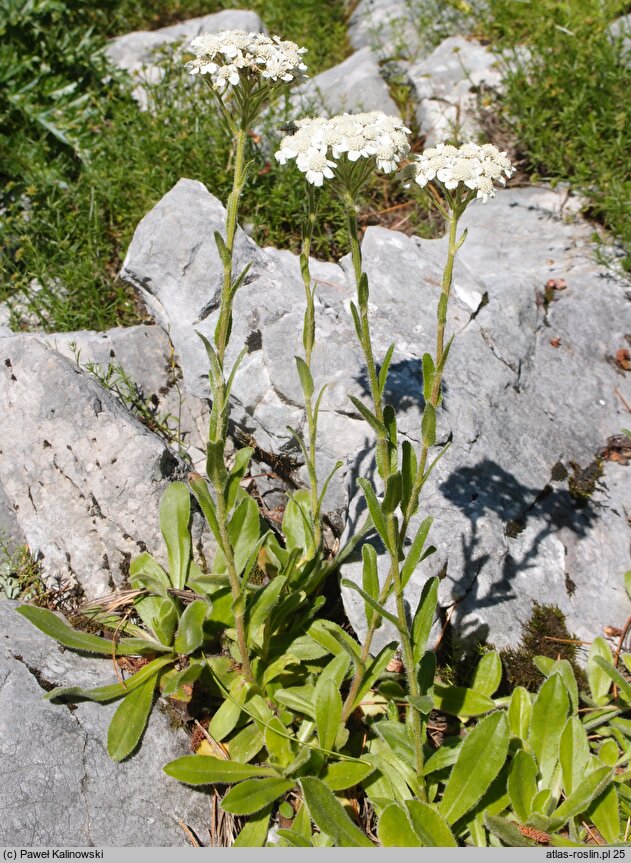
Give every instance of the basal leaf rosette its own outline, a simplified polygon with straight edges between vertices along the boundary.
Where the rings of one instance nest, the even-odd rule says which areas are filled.
[[[302,119],[292,124],[290,134],[283,138],[279,149],[274,156],[282,165],[294,159],[297,167],[305,176],[308,183],[318,187],[323,186],[324,180],[340,180],[343,188],[354,197],[369,175],[377,169],[385,173],[392,173],[409,152],[408,130],[399,118],[374,111],[363,113],[351,114],[347,113],[329,118],[318,117]]]
[[[438,186],[451,205],[456,201],[465,204],[478,197],[485,204],[490,197],[495,197],[496,184],[504,185],[515,171],[506,153],[491,144],[479,145],[471,141],[458,147],[442,143],[427,149],[415,158],[403,171],[403,177],[407,189],[414,182],[424,189],[430,182]]]

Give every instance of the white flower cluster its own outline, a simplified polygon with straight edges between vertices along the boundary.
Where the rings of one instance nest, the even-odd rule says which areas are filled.
[[[379,169],[387,173],[395,170],[401,160],[409,152],[409,144],[406,136],[409,131],[398,117],[389,116],[379,111],[366,113],[344,114],[328,119],[320,117],[300,120],[295,123],[295,131],[282,140],[275,158],[283,165],[290,159],[295,159],[297,166],[306,176],[307,181],[316,186],[322,186],[324,178],[333,178],[338,159],[343,156],[353,163],[362,158],[374,158]]]
[[[302,55],[307,49],[298,47],[294,42],[282,41],[276,36],[271,38],[263,34],[235,30],[203,34],[192,40],[190,50],[196,57],[185,65],[191,74],[210,75],[214,89],[223,90],[229,84],[235,87],[240,83],[242,76],[251,76],[278,81],[287,82],[299,77],[303,77],[307,67],[302,60]]]
[[[504,152],[500,152],[493,144],[478,145],[474,143],[466,143],[459,147],[442,144],[426,150],[416,158],[408,170],[419,186],[423,187],[436,178],[446,189],[453,190],[461,183],[469,189],[477,191],[477,195],[484,203],[495,194],[495,183],[505,184],[506,178],[510,178],[515,170]]]

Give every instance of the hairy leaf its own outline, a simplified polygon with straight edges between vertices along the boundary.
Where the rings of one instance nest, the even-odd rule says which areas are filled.
[[[301,779],[304,796],[313,820],[320,830],[333,837],[337,845],[343,847],[374,847],[372,842],[368,838],[351,820],[336,797],[326,786],[323,782],[315,778],[305,778]]]
[[[156,677],[149,679],[128,693],[122,700],[113,716],[108,729],[107,749],[111,758],[117,761],[121,761],[131,754],[139,742],[145,729],[153,703],[153,699],[156,682]]]
[[[278,773],[272,768],[240,763],[235,761],[225,760],[211,756],[190,755],[181,757],[170,762],[163,768],[165,773],[182,782],[189,785],[230,784],[255,777],[278,777]]]
[[[283,795],[293,787],[294,781],[281,778],[253,778],[241,782],[230,789],[223,799],[222,808],[226,811],[236,815],[250,815],[263,809]]]

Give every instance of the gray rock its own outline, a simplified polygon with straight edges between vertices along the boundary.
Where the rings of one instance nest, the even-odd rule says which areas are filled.
[[[439,419],[439,440],[455,439],[451,448],[436,468],[424,494],[423,510],[436,518],[431,539],[439,551],[416,572],[407,594],[414,607],[425,577],[448,566],[440,597],[445,608],[457,603],[451,617],[462,637],[487,636],[500,647],[512,640],[515,620],[527,618],[533,598],[556,602],[568,615],[570,627],[583,637],[593,637],[605,624],[614,623],[628,606],[620,578],[629,565],[628,482],[613,483],[611,477],[627,476],[624,465],[608,464],[605,479],[608,491],[597,492],[585,508],[577,508],[564,483],[549,484],[556,461],[587,466],[607,440],[629,421],[615,387],[631,402],[628,379],[607,360],[624,341],[625,325],[619,310],[624,296],[620,282],[594,263],[588,224],[559,217],[560,195],[539,188],[502,191],[489,205],[475,204],[467,218],[471,233],[459,255],[448,329],[457,335],[447,371],[444,408]],[[237,270],[251,262],[249,276],[237,297],[229,363],[246,343],[251,347],[236,378],[231,415],[235,428],[252,437],[268,452],[295,457],[299,454],[285,426],[302,426],[301,394],[292,359],[300,350],[304,292],[295,255],[258,247],[241,231],[236,243]],[[216,320],[221,269],[211,233],[223,229],[225,209],[198,183],[182,179],[140,223],[126,257],[122,275],[137,286],[163,326],[168,327],[182,365],[185,383],[200,399],[208,396],[205,352],[191,334],[196,327],[209,336]],[[420,357],[435,339],[435,307],[445,256],[445,240],[422,240],[376,227],[367,229],[363,241],[364,265],[371,282],[372,331],[377,356],[383,356],[392,340],[396,341],[387,396],[397,409],[399,430],[414,442],[420,439]],[[350,499],[349,531],[364,516],[355,478],[375,474],[371,434],[348,400],[348,392],[368,400],[367,383],[348,308],[352,292],[348,258],[341,265],[312,265],[320,284],[316,309],[317,347],[313,360],[315,384],[329,383],[320,421],[320,477],[339,458],[346,463],[331,485],[327,506],[338,515]],[[549,278],[563,275],[570,286],[545,310],[535,296]],[[347,591],[345,601],[351,623],[362,636],[363,604]],[[599,557],[607,571],[594,575],[586,562]],[[344,575],[359,578],[358,566],[350,563]],[[538,579],[545,578],[547,589],[543,598]]]
[[[180,820],[205,840],[210,823],[210,799],[206,793],[184,786],[163,774],[162,765],[190,751],[184,731],[176,731],[160,701],[154,706],[145,735],[146,743],[124,762],[116,764],[107,755],[107,727],[118,703],[103,705],[83,702],[72,708],[43,700],[46,692],[54,685],[94,686],[116,681],[111,660],[87,658],[61,648],[14,611],[16,603],[0,601],[0,779],[3,791],[0,806],[0,844],[6,847],[55,847],[184,846],[188,844]]]
[[[631,54],[631,12],[614,20],[609,28],[609,32],[614,40],[621,39],[622,50],[625,55]]]
[[[380,60],[417,61],[431,52],[432,48],[445,37],[455,32],[462,32],[466,25],[465,17],[453,6],[440,0],[360,0],[351,14],[348,27],[349,41],[355,49],[369,46]]]
[[[8,497],[1,483],[0,484],[0,563],[2,563],[4,557],[11,557],[18,548],[27,544],[25,536],[21,528],[12,503]]]
[[[413,612],[426,576],[447,571],[439,592],[442,606],[454,606],[451,621],[462,640],[487,638],[500,648],[514,642],[518,622],[527,620],[534,600],[558,605],[567,616],[569,628],[587,640],[602,632],[605,625],[622,625],[631,609],[621,581],[630,559],[631,477],[623,464],[607,463],[601,487],[582,507],[569,495],[567,483],[553,481],[555,463],[590,465],[609,436],[617,434],[629,417],[615,388],[630,402],[631,382],[607,360],[629,329],[620,310],[625,302],[622,282],[594,263],[588,224],[564,222],[558,215],[560,195],[540,189],[506,190],[486,206],[475,204],[464,219],[470,230],[456,266],[451,331],[456,333],[445,380],[444,407],[439,418],[439,439],[453,434],[453,445],[437,466],[424,491],[420,518],[430,513],[435,519],[430,538],[438,551],[415,572],[405,595]],[[413,344],[412,357],[423,343],[431,345],[436,289],[426,275],[420,298],[412,296],[411,285],[427,272],[428,252],[444,254],[445,240],[419,242],[370,228],[364,239],[365,267],[372,286],[372,300],[396,325],[399,345]],[[535,298],[550,277],[566,279],[568,286],[545,311]],[[348,616],[361,637],[364,630],[362,601],[349,590],[344,596]],[[375,343],[382,352],[388,338],[376,313]],[[362,511],[361,498],[355,491],[350,530]],[[347,565],[345,575],[360,579],[360,564]],[[376,646],[394,637],[385,627]],[[400,309],[392,305],[401,292]]]
[[[498,58],[476,41],[456,36],[445,40],[426,58],[411,66],[407,72],[412,88],[412,95],[417,105],[416,115],[420,130],[426,137],[426,146],[432,146],[448,139],[475,140],[480,132],[476,119],[477,105],[475,91],[482,86],[499,89],[501,82]]]
[[[65,358],[27,333],[0,339],[0,482],[13,508],[19,524],[33,554],[39,556],[47,581],[58,576],[78,581],[88,597],[101,596],[124,582],[130,557],[147,548],[160,558],[165,554],[158,524],[159,499],[167,483],[184,469],[167,445],[138,421],[117,399]]]
[[[159,82],[165,74],[160,59],[160,52],[173,46],[183,46],[201,33],[208,32],[214,33],[223,30],[243,30],[249,32],[262,32],[264,28],[258,14],[243,10],[226,10],[195,18],[167,27],[151,31],[136,31],[111,39],[105,52],[113,64],[126,71],[139,84],[134,89],[134,96],[144,110],[147,106],[147,95],[143,85]]]
[[[322,72],[298,87],[296,93],[292,97],[293,110],[301,115],[309,115],[321,113],[330,116],[346,112],[356,112],[380,110],[389,115],[399,115],[399,111],[389,92],[387,85],[381,76],[379,67],[370,48],[366,47],[356,52],[341,63]]]

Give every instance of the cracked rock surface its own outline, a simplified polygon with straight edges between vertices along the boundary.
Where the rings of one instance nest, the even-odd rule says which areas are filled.
[[[90,687],[116,681],[110,659],[87,658],[59,647],[14,611],[16,603],[5,601],[0,602],[0,781],[3,789],[0,799],[0,846],[41,846],[186,846],[186,836],[178,823],[180,819],[201,836],[206,836],[210,819],[210,798],[203,792],[185,786],[166,776],[161,769],[167,761],[187,754],[187,738],[183,731],[175,731],[159,702],[154,706],[141,748],[123,763],[114,763],[107,754],[107,727],[117,705],[82,702],[72,708],[44,700],[45,693],[58,684]]]
[[[558,479],[559,461],[570,475],[589,467],[598,452],[628,421],[622,398],[631,401],[629,378],[610,359],[625,339],[625,296],[622,283],[594,262],[588,224],[565,222],[558,212],[563,197],[543,188],[504,190],[488,205],[476,204],[468,213],[469,237],[460,252],[447,331],[456,334],[446,378],[443,410],[439,417],[439,440],[454,442],[428,482],[422,510],[436,519],[430,538],[438,552],[417,570],[407,592],[413,609],[426,576],[447,569],[440,596],[443,606],[456,605],[451,619],[462,637],[488,638],[500,647],[512,640],[517,621],[527,619],[533,599],[556,603],[568,616],[569,626],[582,637],[593,637],[606,625],[620,625],[629,612],[621,578],[629,563],[630,473],[622,463],[605,463],[601,484],[583,506],[569,493],[567,479]],[[223,228],[224,208],[200,183],[182,179],[140,223],[124,261],[123,276],[138,288],[162,325],[168,328],[181,361],[185,383],[198,398],[207,396],[207,360],[202,346],[191,334],[195,327],[209,336],[216,322],[220,268],[211,233]],[[235,379],[232,418],[235,427],[253,437],[265,451],[298,457],[287,426],[302,426],[301,394],[292,356],[300,352],[303,290],[297,260],[291,253],[259,248],[241,231],[236,242],[237,271],[251,262],[247,281],[238,294],[229,362],[246,343],[250,349]],[[410,440],[419,441],[421,409],[421,355],[435,339],[435,309],[445,255],[445,240],[423,240],[373,226],[363,238],[364,266],[371,284],[372,332],[377,357],[396,341],[386,398],[397,408],[399,428]],[[314,263],[313,274],[318,282],[316,314],[317,342],[313,368],[316,385],[329,382],[320,421],[320,476],[340,457],[345,464],[331,485],[327,505],[342,523],[350,506],[349,528],[363,515],[356,476],[374,474],[372,435],[347,398],[348,391],[368,401],[367,380],[348,309],[353,292],[349,282],[350,262],[344,258],[340,265]],[[360,636],[363,631],[363,602],[345,591],[347,614]],[[565,278],[568,286],[549,302],[541,299],[549,278]],[[343,575],[360,578],[358,565],[349,563]]]
[[[180,477],[185,468],[165,442],[144,426],[124,405],[75,364],[32,334],[17,334],[0,339],[0,485],[11,506],[17,526],[40,562],[48,582],[59,576],[81,584],[88,598],[104,595],[124,583],[130,558],[145,549],[162,559],[165,547],[159,529],[158,513],[160,497],[169,481]]]

